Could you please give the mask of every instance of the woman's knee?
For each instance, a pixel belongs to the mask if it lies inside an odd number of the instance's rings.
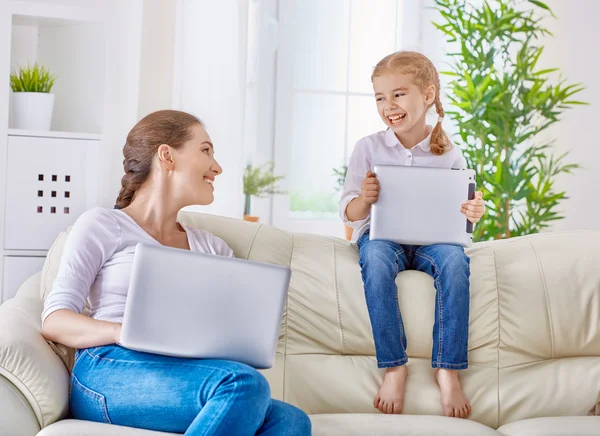
[[[300,409],[290,404],[275,400],[273,400],[271,412],[274,416],[269,416],[273,421],[281,424],[286,430],[286,435],[293,436],[303,436],[311,434],[312,425],[310,419],[306,413]]]
[[[230,373],[230,381],[238,386],[241,391],[248,396],[255,398],[257,402],[263,401],[267,402],[270,401],[271,393],[269,383],[263,375],[255,369],[242,363],[231,362],[228,369]]]

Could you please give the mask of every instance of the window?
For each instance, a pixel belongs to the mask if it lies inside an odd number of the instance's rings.
[[[378,0],[375,8],[372,0],[298,0],[293,1],[279,1],[280,17],[293,16],[292,26],[280,26],[280,41],[288,41],[287,48],[281,45],[277,74],[277,87],[274,154],[277,168],[286,175],[286,189],[289,195],[276,197],[273,204],[273,224],[286,229],[339,236],[343,235],[343,227],[338,215],[338,203],[340,192],[336,192],[336,178],[332,171],[347,163],[355,144],[360,138],[385,128],[377,113],[370,78],[373,67],[384,56],[398,49],[400,45],[401,0]],[[294,54],[286,56],[285,49]]]

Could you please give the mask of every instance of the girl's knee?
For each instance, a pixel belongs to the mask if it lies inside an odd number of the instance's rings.
[[[439,256],[444,264],[452,268],[469,268],[469,258],[466,254],[461,246],[451,245],[442,245],[441,256]]]
[[[360,251],[360,260],[363,267],[368,267],[372,266],[377,268],[379,266],[393,263],[396,253],[390,246],[381,241],[371,241],[369,244],[364,246]]]

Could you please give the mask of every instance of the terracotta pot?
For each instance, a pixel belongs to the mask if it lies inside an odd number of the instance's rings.
[[[251,222],[258,222],[259,220],[259,216],[245,215],[244,216],[244,220]]]
[[[346,225],[345,226],[345,236],[347,240],[351,240],[353,231],[353,228]]]

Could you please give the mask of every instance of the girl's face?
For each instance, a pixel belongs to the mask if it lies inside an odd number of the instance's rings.
[[[384,123],[393,130],[396,135],[404,135],[413,131],[425,128],[427,110],[435,100],[435,86],[431,85],[424,91],[414,83],[412,75],[387,73],[373,78],[373,84],[378,112]]]
[[[174,191],[184,204],[191,205],[208,205],[214,201],[213,184],[215,177],[222,173],[222,169],[214,157],[213,145],[207,132],[200,124],[192,126],[192,138],[178,149],[171,149],[173,166],[172,171],[172,179]]]

